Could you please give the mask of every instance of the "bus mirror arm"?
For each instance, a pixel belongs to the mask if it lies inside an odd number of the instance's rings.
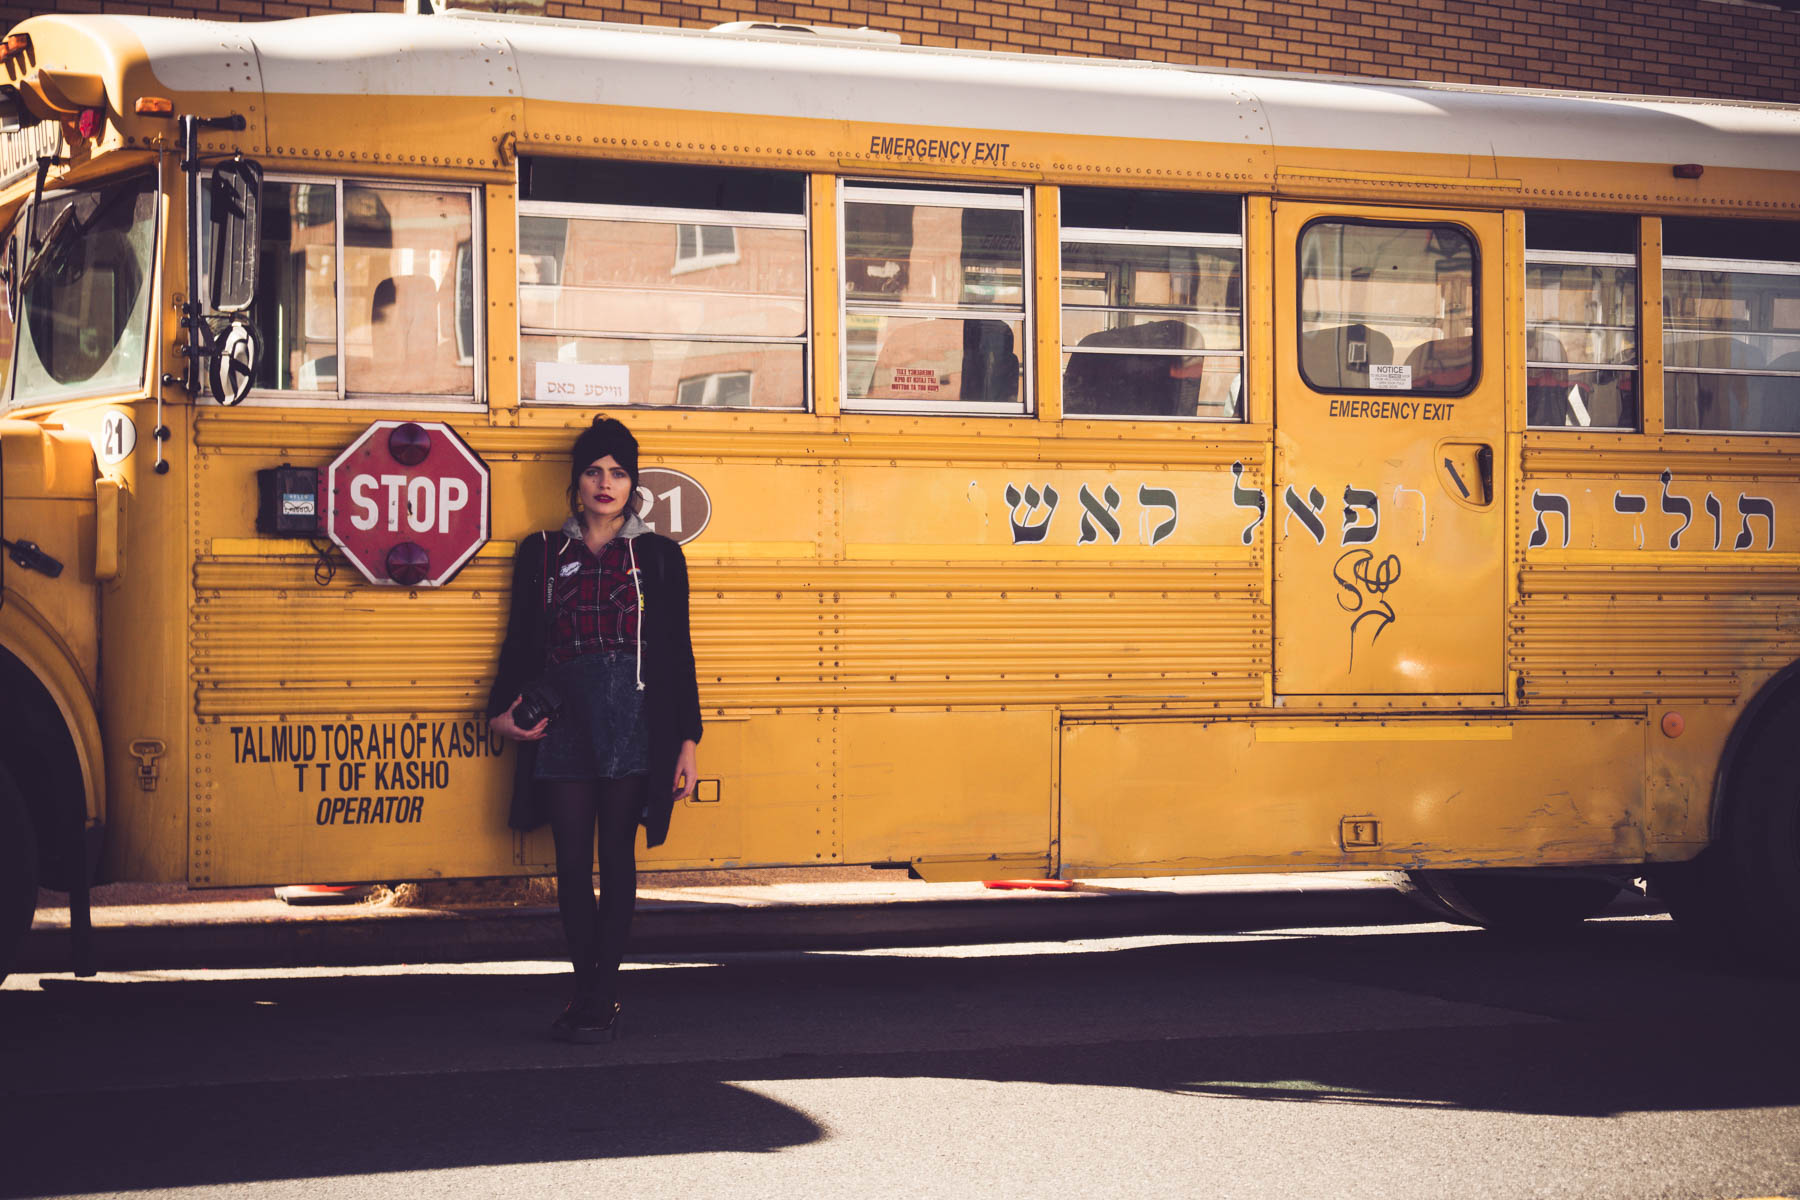
[[[207,306],[201,303],[202,249],[200,131],[209,130],[243,132],[248,122],[242,114],[203,118],[192,114],[180,117],[181,168],[186,178],[187,224],[186,299],[182,307],[182,324],[187,333],[184,367],[177,384],[195,401],[210,375],[215,396],[221,403],[235,403],[247,392],[254,365],[254,343],[250,337],[221,337],[208,322]],[[214,168],[208,186],[213,232],[207,275],[211,307],[248,326],[246,314],[255,298],[260,233],[262,172],[260,166],[239,154]],[[222,388],[216,359],[229,345],[250,347],[238,355],[229,374],[235,386]],[[163,457],[163,439],[158,437],[155,469],[160,475],[169,469]],[[159,394],[158,429],[163,428]]]

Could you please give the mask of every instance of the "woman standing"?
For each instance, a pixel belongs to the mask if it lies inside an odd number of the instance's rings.
[[[550,823],[555,843],[559,907],[574,971],[575,996],[552,1026],[552,1035],[574,1042],[616,1038],[620,1010],[615,983],[636,901],[635,839],[640,824],[651,848],[665,841],[674,803],[692,793],[696,778],[696,747],[702,733],[688,615],[688,586],[684,555],[674,541],[650,532],[636,512],[638,444],[621,421],[598,416],[573,444],[568,497],[572,515],[559,532],[534,533],[522,540],[515,559],[509,622],[487,708],[492,728],[518,743],[510,825],[525,831]],[[597,906],[592,883],[597,832],[601,889]]]

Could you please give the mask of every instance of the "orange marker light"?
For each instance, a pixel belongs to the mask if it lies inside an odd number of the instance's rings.
[[[160,97],[141,97],[135,102],[134,110],[137,115],[155,117],[171,117],[175,114],[171,99]]]
[[[1664,714],[1661,720],[1661,729],[1664,734],[1671,739],[1679,737],[1685,730],[1685,720],[1679,712],[1672,711]]]
[[[85,139],[94,137],[101,127],[103,119],[103,110],[96,108],[89,108],[81,111],[77,118],[76,126],[77,132],[81,138]]]
[[[14,57],[30,52],[31,44],[29,35],[20,33],[8,36],[0,46],[0,63]]]

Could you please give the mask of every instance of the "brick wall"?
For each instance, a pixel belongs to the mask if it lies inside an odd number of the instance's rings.
[[[894,30],[911,44],[1071,55],[1123,57],[1221,67],[1349,73],[1381,77],[1800,102],[1800,0],[1765,4],[1739,0],[1266,0],[1253,5],[1230,0],[863,0],[547,0],[548,16],[699,27],[735,20],[770,19]],[[338,0],[304,5],[276,0],[170,0],[140,4],[121,0],[55,0],[39,6],[0,5],[0,21],[9,26],[33,10],[145,13],[230,20],[257,20],[340,11],[399,10],[401,0]]]

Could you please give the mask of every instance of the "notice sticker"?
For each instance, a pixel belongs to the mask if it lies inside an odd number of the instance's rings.
[[[534,400],[596,406],[629,404],[630,368],[625,365],[540,362],[536,367]]]
[[[892,390],[896,392],[919,393],[936,393],[942,389],[935,369],[902,367],[894,369],[893,374]]]
[[[1380,390],[1412,390],[1411,365],[1369,364],[1369,388]]]

